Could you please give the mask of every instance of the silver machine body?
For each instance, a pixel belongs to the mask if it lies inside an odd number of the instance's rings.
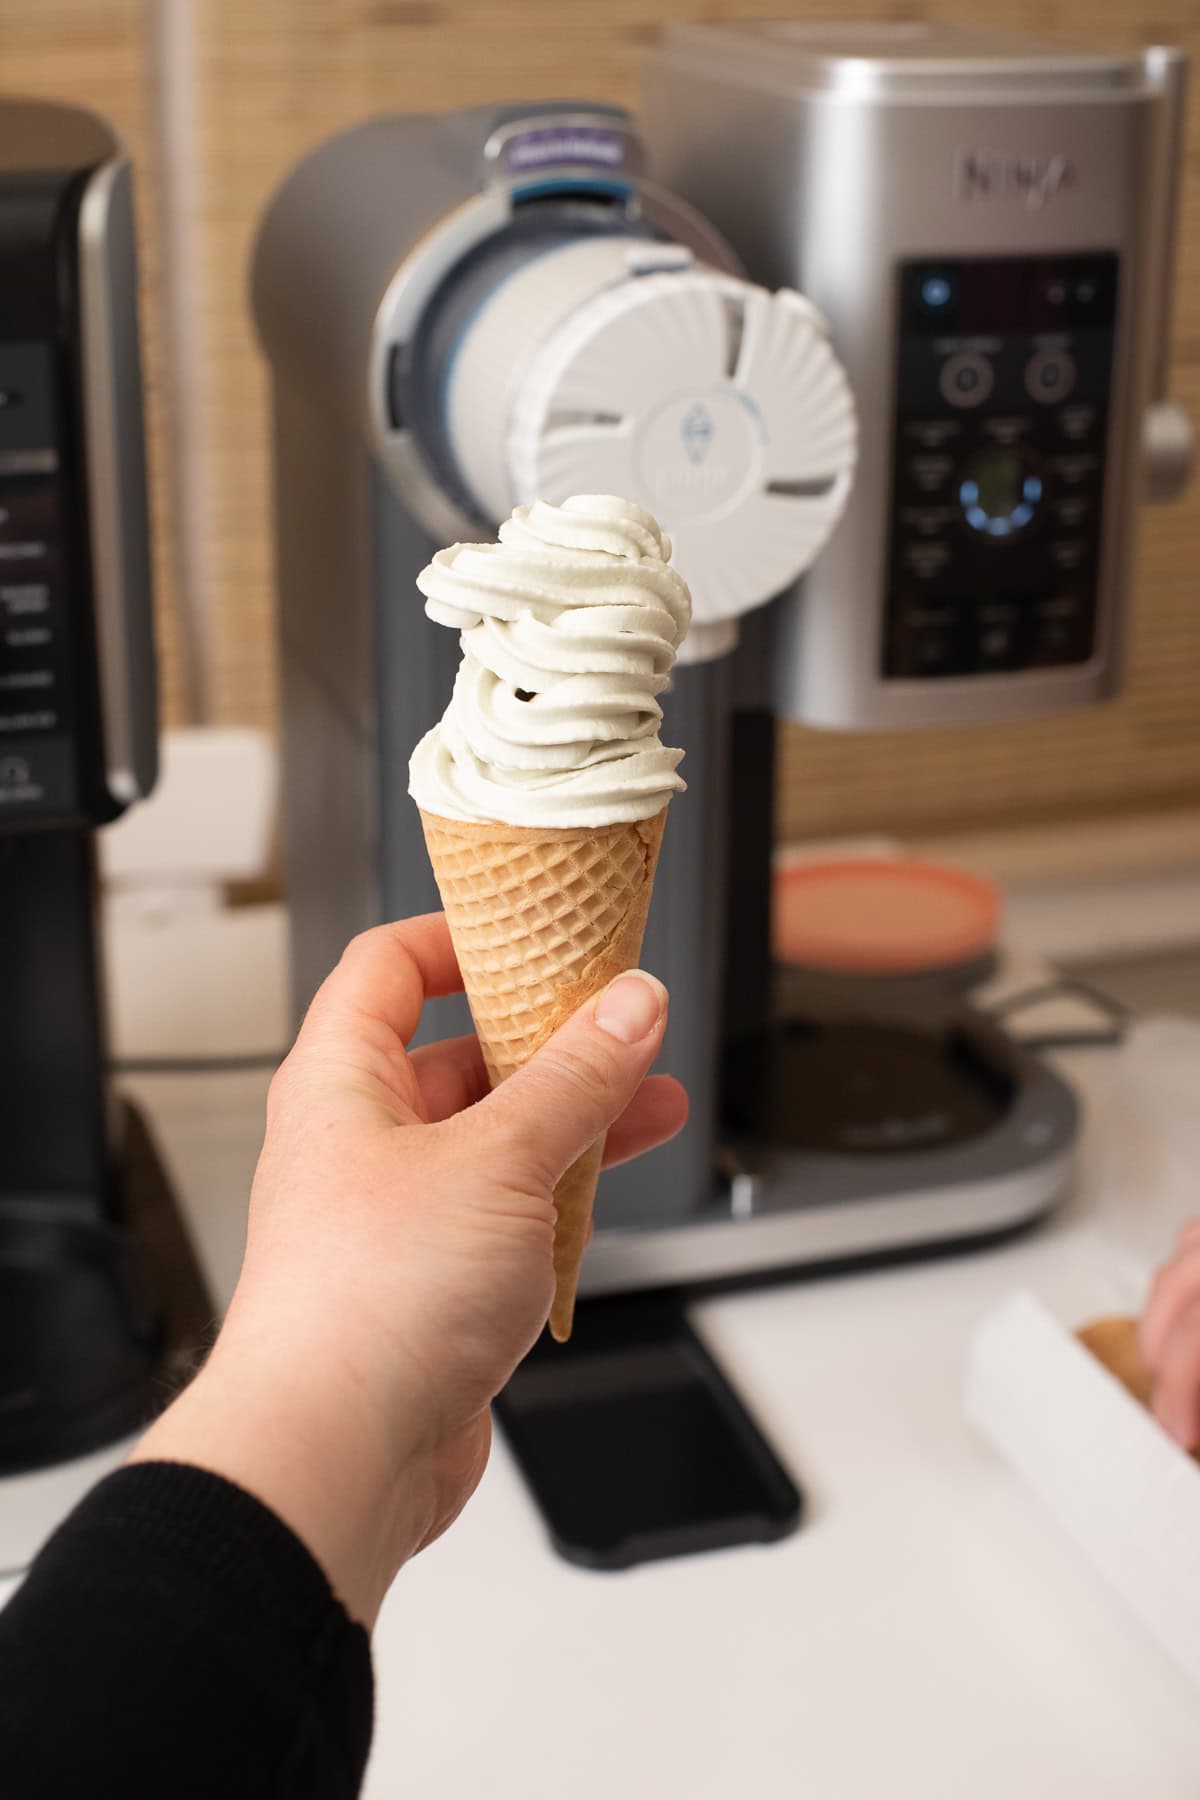
[[[459,659],[455,636],[426,622],[413,579],[440,542],[488,535],[534,475],[524,372],[535,350],[487,326],[524,281],[558,333],[563,291],[595,241],[620,236],[630,281],[696,270],[736,325],[724,381],[741,379],[743,326],[771,303],[779,330],[828,334],[858,407],[858,473],[852,489],[848,427],[822,462],[763,478],[768,497],[819,550],[803,579],[767,593],[720,593],[702,619],[701,660],[679,668],[664,707],[663,740],[684,746],[689,792],[672,807],[643,956],[673,992],[663,1063],[689,1086],[692,1117],[674,1143],[602,1179],[584,1292],[630,1289],[830,1261],[996,1233],[1038,1216],[1069,1184],[1077,1127],[1075,1100],[1054,1075],[974,1021],[962,1057],[988,1063],[1007,1098],[980,1129],[925,1143],[886,1133],[862,1156],[792,1130],[789,1066],[760,1064],[779,993],[768,950],[773,714],[856,730],[1020,717],[1101,700],[1119,687],[1136,507],[1149,484],[1164,498],[1186,477],[1191,439],[1163,395],[1153,347],[1165,326],[1183,71],[1171,53],[1106,58],[935,28],[680,27],[648,64],[643,120],[578,102],[374,120],[317,147],[289,176],[267,210],[254,257],[254,308],[271,375],[285,766],[285,843],[297,1014],[354,931],[439,904],[406,778],[411,747],[442,713]],[[705,526],[701,500],[663,501],[642,458],[622,490],[656,509],[673,535]],[[729,1069],[760,1070],[783,1130],[728,1105]],[[457,381],[467,365],[478,384],[481,443],[453,442]],[[591,399],[550,418],[558,431],[615,431],[619,409]],[[452,1002],[430,1008],[430,1031],[464,1028]],[[578,300],[615,314],[630,287]],[[912,998],[875,994],[872,1003],[910,1019]],[[972,603],[969,633],[955,613],[955,580]],[[541,498],[579,491],[542,473]],[[629,370],[612,368],[613,395],[630,389]]]
[[[1146,494],[1166,499],[1190,468],[1190,435],[1159,389],[1165,370],[1185,64],[1171,51],[1100,55],[1019,38],[916,24],[824,27],[785,23],[675,30],[646,71],[645,139],[659,177],[703,208],[761,280],[796,284],[827,316],[857,399],[863,448],[845,525],[781,620],[776,701],[779,711],[818,725],[864,730],[1015,719],[1107,699],[1121,686],[1137,506]],[[1042,589],[1044,650],[999,648],[995,667],[954,673],[955,591],[1018,554],[1028,557],[1021,584]],[[967,439],[1026,460],[1057,528],[987,543],[973,560],[958,548]],[[933,309],[913,327],[912,275],[948,289],[944,326]],[[976,385],[947,410],[933,367]],[[1002,634],[1010,621],[1001,594],[980,632]],[[1032,389],[1038,374],[1061,377],[1062,405]],[[888,625],[909,637],[889,668]],[[1095,290],[1091,304],[1071,305],[1085,283]]]

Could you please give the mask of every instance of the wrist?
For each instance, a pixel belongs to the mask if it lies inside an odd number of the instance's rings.
[[[249,1492],[276,1513],[312,1553],[350,1614],[370,1629],[392,1578],[425,1537],[430,1524],[423,1516],[419,1456],[403,1460],[369,1414],[364,1397],[324,1373],[318,1347],[307,1345],[303,1365],[294,1355],[285,1365],[223,1334],[207,1365],[137,1444],[130,1461],[168,1460],[208,1469]]]

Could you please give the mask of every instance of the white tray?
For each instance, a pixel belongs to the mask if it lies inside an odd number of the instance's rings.
[[[984,1318],[974,1334],[968,1360],[966,1407],[969,1418],[986,1435],[1173,1659],[1200,1685],[1200,1468],[1053,1315],[1031,1294],[1020,1291]]]

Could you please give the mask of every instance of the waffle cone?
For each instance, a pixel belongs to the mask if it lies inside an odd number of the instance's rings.
[[[524,1064],[584,1002],[638,962],[666,814],[665,806],[654,818],[606,827],[538,829],[451,820],[421,811],[424,833],[489,1077],[493,1087]],[[560,1343],[570,1335],[577,1285],[603,1152],[600,1140],[565,1173],[556,1188],[555,1297],[550,1319],[551,1332]]]

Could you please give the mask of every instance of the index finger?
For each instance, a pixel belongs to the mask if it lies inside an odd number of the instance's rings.
[[[347,1017],[381,1024],[407,1044],[416,1030],[425,1000],[462,991],[462,980],[444,914],[432,913],[371,928],[353,939],[311,1003],[304,1029]]]

